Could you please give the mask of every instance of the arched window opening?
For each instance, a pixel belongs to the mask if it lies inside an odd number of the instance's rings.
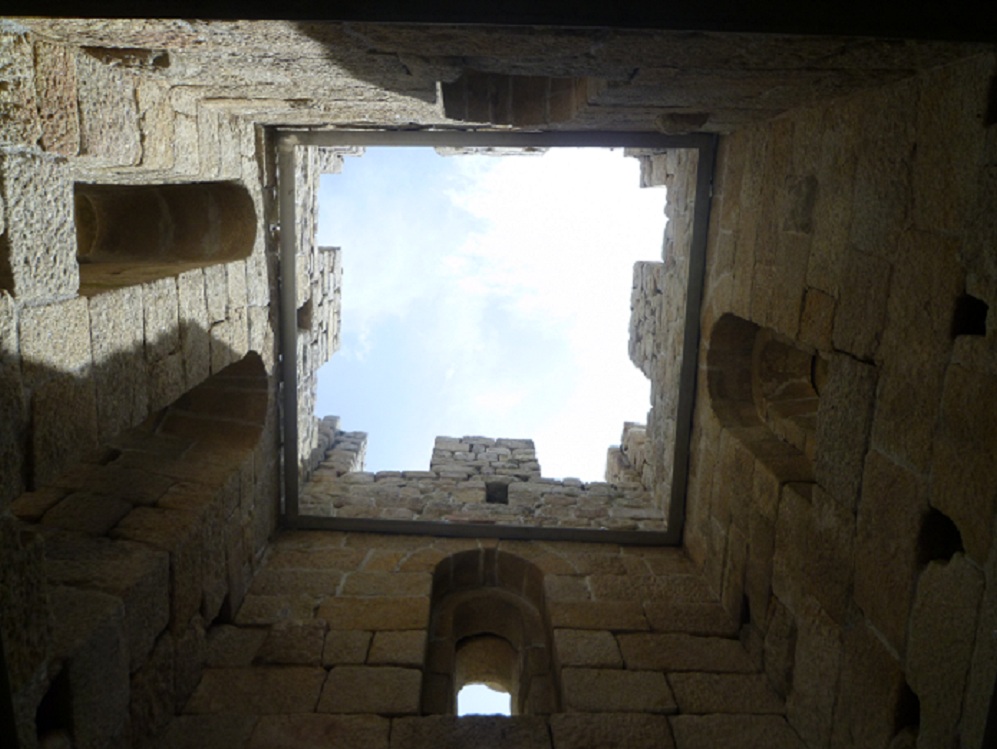
[[[185,269],[245,258],[251,254],[256,237],[256,211],[248,190],[241,185],[225,182],[137,185],[75,184],[74,207],[82,293],[92,295],[106,289],[132,285],[174,275]]]
[[[460,553],[440,562],[434,574],[430,630],[422,697],[422,711],[429,714],[475,714],[462,708],[465,690],[471,685],[484,685],[508,696],[508,711],[489,710],[489,714],[548,714],[557,711],[559,702],[552,664],[549,630],[543,597],[542,574],[535,566],[515,556],[491,548]]]
[[[468,683],[457,692],[457,713],[459,717],[471,715],[490,715],[511,716],[511,696],[509,692],[490,684],[480,683]]]
[[[455,697],[457,702],[457,714],[512,714],[512,704],[518,704],[521,664],[518,649],[504,638],[489,634],[483,634],[462,639],[456,646],[454,678]],[[506,706],[501,710],[492,709],[492,703],[482,704],[492,696],[488,692],[497,693],[505,696],[503,702]],[[466,691],[471,686],[484,688],[488,690],[478,689]],[[490,709],[488,713],[482,713],[482,708]]]

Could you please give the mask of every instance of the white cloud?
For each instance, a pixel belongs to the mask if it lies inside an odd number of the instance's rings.
[[[607,446],[618,441],[624,420],[643,421],[648,407],[648,383],[626,357],[632,268],[635,259],[659,259],[664,222],[664,190],[639,190],[637,162],[616,152],[552,150],[542,157],[496,159],[488,157],[446,159],[458,170],[445,194],[470,229],[463,237],[433,216],[414,217],[391,213],[379,217],[373,236],[345,249],[349,253],[344,276],[343,326],[360,332],[348,355],[362,359],[377,342],[378,329],[390,321],[418,321],[411,335],[430,362],[440,362],[437,382],[415,384],[414,399],[424,396],[428,387],[446,395],[446,406],[435,422],[443,433],[535,438],[545,475],[601,479]]]

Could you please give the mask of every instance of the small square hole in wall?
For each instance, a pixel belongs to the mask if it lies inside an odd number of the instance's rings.
[[[508,504],[508,483],[502,482],[486,482],[486,492],[485,501],[489,504]]]
[[[980,336],[986,336],[986,326],[989,307],[985,301],[968,294],[962,294],[956,302],[951,329],[952,338],[965,335]]]

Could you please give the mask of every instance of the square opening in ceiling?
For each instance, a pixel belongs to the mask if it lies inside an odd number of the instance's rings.
[[[674,543],[680,530],[681,509],[676,523],[670,516],[675,511],[670,500],[675,491],[653,493],[646,485],[638,488],[644,494],[640,499],[655,515],[641,516],[641,510],[633,510],[634,494],[641,482],[639,473],[629,478],[631,495],[624,498],[623,491],[614,485],[601,482],[584,483],[573,478],[560,482],[550,479],[541,479],[530,439],[493,440],[477,437],[437,437],[431,466],[395,466],[398,470],[383,470],[377,473],[357,474],[348,469],[350,476],[347,483],[376,484],[383,479],[390,479],[391,487],[377,486],[365,491],[364,502],[371,512],[351,515],[316,506],[312,492],[305,507],[299,507],[297,477],[290,477],[285,483],[285,515],[292,524],[313,527],[332,527],[359,522],[366,526],[376,526],[383,530],[412,531],[414,524],[435,526],[433,531],[452,536],[454,526],[474,525],[479,533],[482,524],[490,526],[490,535],[519,537],[524,528],[550,533],[559,530],[571,530],[574,538],[592,534],[592,540],[612,540],[605,531],[615,531],[617,536],[637,531],[644,540],[632,542]],[[713,139],[707,136],[667,136],[637,133],[549,133],[408,131],[404,132],[278,131],[280,173],[287,174],[293,169],[295,149],[302,147],[345,148],[387,146],[392,149],[408,147],[438,148],[449,154],[466,150],[490,149],[540,151],[569,148],[600,149],[641,149],[643,154],[660,153],[667,149],[709,153],[707,160],[699,159],[700,167],[692,160],[694,177],[689,184],[704,185],[698,205],[708,205],[708,181],[699,178],[706,173],[702,165],[707,164],[712,173]],[[566,501],[573,513],[599,504],[603,510],[614,509],[612,518],[605,512],[599,517],[582,521],[583,511],[565,521],[564,513],[552,521],[541,499],[534,501],[541,482],[558,483],[563,495],[557,501],[564,502],[564,496],[582,496],[584,501],[573,499]],[[683,386],[679,388],[678,411],[690,408],[695,369],[693,357],[682,356],[681,366]],[[511,478],[506,503],[486,502],[485,479],[496,472],[503,478]],[[284,379],[297,378],[298,356],[294,355],[287,338],[282,342]],[[424,253],[413,252],[417,265],[414,273],[422,272],[417,261],[423,260],[425,265],[458,265],[467,259],[453,256],[435,261]],[[282,265],[288,264],[298,247],[298,239],[281,231]],[[338,433],[350,443],[353,471],[359,464],[356,459],[366,447],[356,433]],[[293,209],[294,186],[281,181],[281,215],[288,216],[288,208]],[[502,275],[515,276],[517,267],[527,262],[520,260],[499,267],[499,273],[494,265],[485,277],[491,279]],[[692,244],[705,245],[706,210],[696,213],[699,241],[694,236]],[[530,367],[509,364],[508,369],[527,381]],[[420,385],[419,392],[428,399],[440,387],[432,383]],[[689,269],[690,288],[701,283],[701,270]],[[300,331],[285,320],[282,324],[283,338],[293,326],[292,337],[296,340]],[[376,222],[382,217],[375,204],[364,220]],[[686,466],[675,464],[674,478],[684,482]],[[441,494],[440,487],[423,487],[420,483],[451,482]],[[600,301],[598,292],[588,294],[590,306],[598,308]],[[449,319],[459,321],[462,316],[459,305],[450,310]],[[688,428],[683,426],[676,431],[686,433],[675,442],[688,444]],[[391,495],[389,512],[380,512],[385,503],[381,494]],[[343,298],[348,298],[350,277],[348,272],[343,285]],[[520,464],[510,467],[500,461],[513,459],[513,455],[520,457]],[[660,219],[664,206],[663,190],[655,212]],[[383,271],[393,270],[394,262],[381,260],[380,267]],[[687,454],[676,449],[676,460],[681,464],[687,462]],[[572,258],[561,266],[569,275],[576,258]],[[396,297],[389,291],[381,291],[390,306]],[[285,433],[288,433],[290,407],[285,405]],[[283,306],[290,311],[299,297],[285,301]],[[469,492],[461,493],[461,488],[474,489],[475,500],[468,500]],[[690,337],[688,330],[678,340],[685,339],[684,349],[688,349]],[[299,455],[286,455],[285,460],[300,463]],[[300,406],[295,402],[294,414],[306,419],[310,416],[299,413]],[[414,374],[407,367],[401,366],[401,377]],[[629,367],[624,350],[621,345],[620,360]],[[437,433],[460,434],[461,430],[437,430]],[[421,233],[418,226],[409,230],[408,237]],[[297,388],[284,388],[285,397],[296,392]],[[349,316],[344,312],[344,332],[349,324]],[[590,209],[581,213],[588,220],[594,211]],[[343,424],[351,428],[364,428],[364,424]],[[345,209],[343,216],[362,212]],[[404,224],[399,234],[405,241],[406,233]],[[690,302],[698,307],[698,292]],[[469,458],[476,461],[478,467],[467,465]],[[509,430],[499,429],[495,435],[508,434]],[[640,430],[640,445],[643,450],[643,430]],[[565,438],[570,439],[572,430],[565,430]],[[292,446],[289,438],[285,443],[285,450]],[[623,284],[629,295],[630,281]],[[502,305],[484,305],[486,310]],[[397,430],[408,437],[406,430],[402,427]],[[656,249],[660,254],[660,234]],[[480,319],[474,327],[481,331]],[[458,512],[452,512],[457,504],[461,505]],[[296,227],[300,226],[298,220],[290,222]],[[301,319],[294,308],[294,319]],[[478,508],[489,508],[491,512],[483,512]],[[605,352],[597,351],[595,355],[602,356]],[[515,435],[529,438],[532,434]],[[284,294],[289,285],[285,281]],[[646,373],[648,368],[638,365]],[[584,404],[576,410],[584,411]],[[698,337],[698,328],[692,334]],[[478,291],[483,290],[479,281]],[[427,493],[432,501],[426,501]],[[590,506],[582,508],[586,501]],[[436,382],[445,381],[445,376]]]

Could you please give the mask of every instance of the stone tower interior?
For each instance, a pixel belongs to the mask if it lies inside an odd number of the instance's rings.
[[[997,323],[997,61],[990,23],[891,24],[883,15],[795,27],[733,14],[728,24],[683,2],[641,24],[585,13],[364,18],[361,10],[327,21],[16,17],[0,20],[0,739],[4,747],[439,749],[464,746],[537,748],[978,749],[997,746]],[[608,457],[606,482],[545,479],[530,440],[441,436],[426,471],[363,471],[363,437],[313,415],[315,371],[339,345],[340,249],[315,246],[317,176],[336,171],[359,140],[403,136],[438,145],[591,141],[624,145],[640,163],[642,186],[665,185],[662,260],[634,267],[630,356],[653,385],[647,424],[628,426]],[[455,691],[476,680],[499,685],[512,696],[512,717],[456,717]],[[182,15],[230,16],[213,2]]]

